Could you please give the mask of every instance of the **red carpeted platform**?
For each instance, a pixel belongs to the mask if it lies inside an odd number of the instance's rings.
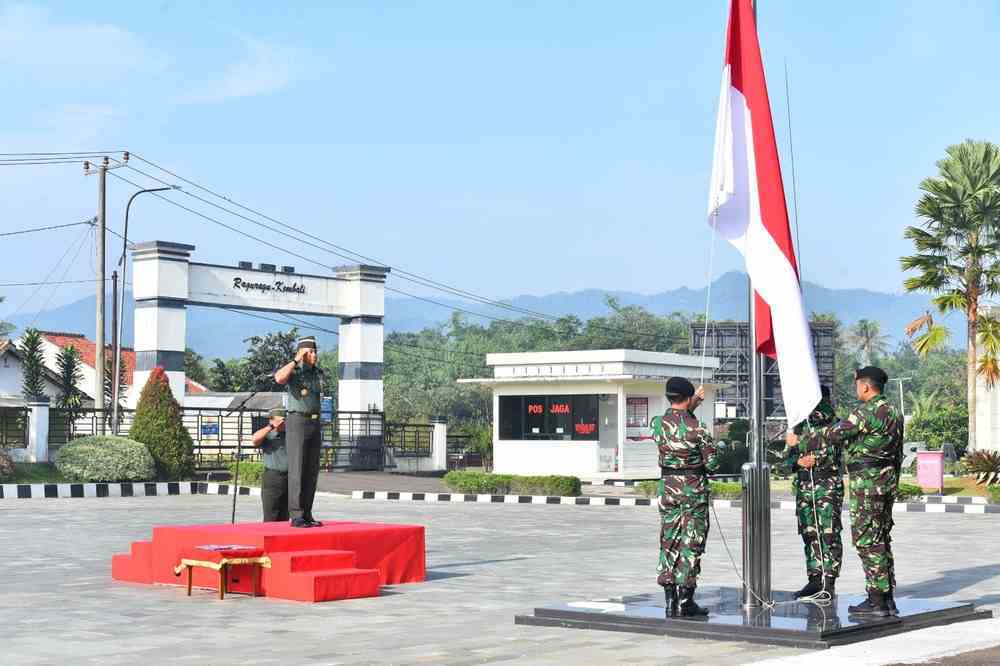
[[[321,528],[291,528],[287,522],[154,527],[152,540],[133,542],[130,553],[113,555],[111,576],[116,580],[139,583],[179,585],[186,584],[186,578],[175,576],[174,569],[184,553],[199,545],[242,545],[258,547],[271,559],[271,567],[261,569],[259,593],[269,597],[312,602],[376,596],[381,585],[424,581],[426,573],[424,526],[326,521]],[[232,566],[227,581],[228,591],[250,593],[251,565]],[[194,569],[194,586],[218,589],[218,575],[212,570]]]

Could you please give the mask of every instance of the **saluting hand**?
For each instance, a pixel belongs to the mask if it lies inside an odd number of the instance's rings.
[[[805,469],[810,469],[816,464],[816,460],[814,454],[808,454],[798,459],[798,465]]]
[[[297,350],[294,360],[297,364],[302,362],[308,349],[304,347]]]

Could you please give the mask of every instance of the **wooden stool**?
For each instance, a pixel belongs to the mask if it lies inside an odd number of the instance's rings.
[[[219,600],[225,599],[229,567],[236,565],[251,565],[251,595],[256,598],[259,572],[260,567],[271,568],[270,558],[263,554],[263,549],[255,546],[229,545],[225,546],[203,545],[187,549],[182,553],[179,564],[173,568],[175,576],[179,576],[183,570],[187,570],[187,596],[192,595],[193,568],[200,567],[219,571]]]

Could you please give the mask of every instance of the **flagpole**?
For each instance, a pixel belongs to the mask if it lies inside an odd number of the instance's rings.
[[[742,466],[743,492],[742,520],[743,532],[743,582],[742,599],[744,610],[758,609],[771,600],[771,540],[770,507],[770,470],[767,460],[763,380],[763,359],[758,350],[755,292],[748,273],[748,316],[749,336],[751,448],[750,460]],[[756,28],[757,2],[752,0],[751,4]]]

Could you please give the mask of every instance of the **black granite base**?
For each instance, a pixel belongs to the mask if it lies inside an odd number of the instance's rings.
[[[706,619],[666,618],[662,593],[572,602],[535,609],[533,615],[515,615],[515,624],[604,630],[718,640],[744,641],[802,648],[822,649],[927,627],[992,617],[992,611],[976,610],[973,605],[931,600],[904,598],[896,599],[900,616],[885,618],[859,618],[848,615],[847,607],[864,599],[856,595],[840,596],[827,606],[795,602],[789,592],[774,592],[774,599],[780,603],[772,610],[758,609],[744,611],[741,606],[739,588],[698,588],[696,601],[711,611]]]

